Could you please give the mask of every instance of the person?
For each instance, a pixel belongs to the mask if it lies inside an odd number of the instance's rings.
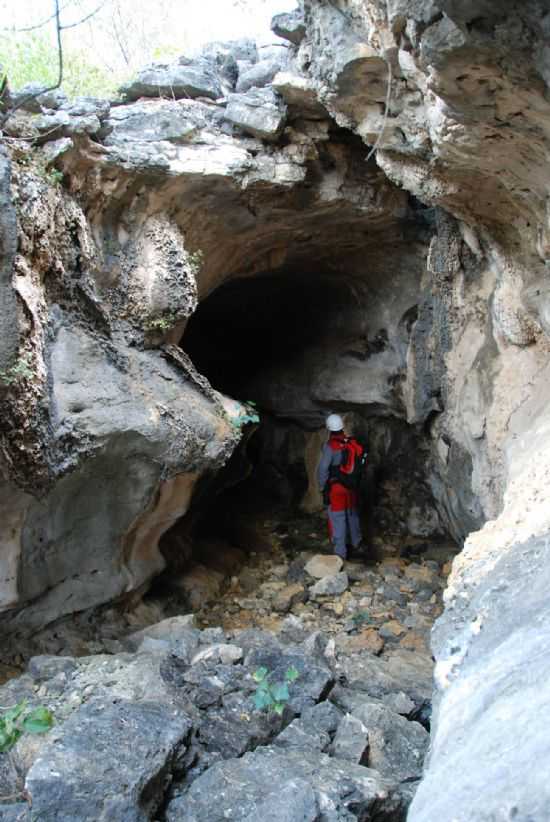
[[[361,528],[358,510],[358,493],[339,482],[336,475],[338,466],[342,463],[342,451],[346,435],[344,429],[344,423],[341,416],[337,414],[330,414],[326,421],[326,426],[329,433],[328,439],[322,449],[317,477],[321,493],[328,510],[328,520],[329,534],[336,554],[346,561],[348,555],[347,546],[348,537],[354,553],[359,553],[363,549]]]

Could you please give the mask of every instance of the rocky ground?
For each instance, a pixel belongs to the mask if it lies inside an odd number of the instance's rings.
[[[287,822],[310,820],[403,820],[421,773],[427,746],[432,685],[432,661],[427,641],[434,620],[441,612],[441,598],[451,554],[449,546],[427,547],[408,559],[388,556],[378,562],[342,562],[330,554],[323,521],[314,515],[263,521],[264,534],[271,534],[271,551],[252,551],[238,568],[239,549],[225,557],[226,573],[207,565],[196,564],[183,579],[174,579],[169,597],[150,601],[115,619],[114,611],[81,615],[78,620],[58,624],[34,638],[35,649],[50,651],[33,657],[23,675],[9,679],[1,689],[0,702],[6,707],[22,700],[48,706],[57,720],[54,729],[43,736],[24,735],[9,754],[0,754],[0,820],[158,820],[195,822],[265,818]],[[283,698],[282,714],[254,707],[258,686],[253,674],[267,668],[272,685],[282,684],[290,671],[298,672]],[[191,579],[191,590],[204,601],[195,614],[175,615],[136,630],[143,623],[176,610]]]

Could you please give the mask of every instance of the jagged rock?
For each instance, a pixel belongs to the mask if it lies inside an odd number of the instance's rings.
[[[307,597],[307,593],[304,587],[297,583],[295,584],[289,585],[279,590],[272,601],[272,606],[275,611],[284,613],[290,610],[295,605],[300,602],[304,602]]]
[[[202,130],[214,127],[216,111],[210,107],[198,101],[186,100],[158,100],[149,100],[118,106],[112,109],[104,124],[107,135],[105,139],[105,145],[115,145],[137,140],[145,142],[165,140],[178,144],[191,143]]]
[[[255,64],[249,69],[240,73],[236,86],[236,92],[241,93],[245,93],[252,88],[262,88],[270,84],[273,79],[280,69],[279,62],[266,60]]]
[[[140,650],[148,650],[156,647],[164,652],[175,651],[180,657],[190,661],[199,643],[200,632],[193,627],[194,623],[194,615],[185,615],[167,619],[127,636],[124,640],[124,644],[128,650],[135,651]],[[158,645],[147,644],[146,640],[151,640]]]
[[[271,23],[271,29],[276,35],[285,39],[296,45],[300,45],[306,34],[306,28],[303,13],[297,9],[291,12],[278,14],[273,17]]]
[[[367,758],[369,746],[369,734],[367,728],[360,720],[350,714],[346,714],[339,724],[331,748],[331,754],[337,758],[341,759],[361,765],[369,765]]]
[[[269,818],[282,822],[313,822],[318,818],[320,809],[330,807],[334,818],[345,818],[351,814],[367,817],[376,808],[377,812],[399,817],[403,802],[393,791],[391,783],[380,778],[376,771],[306,751],[285,751],[267,747],[246,754],[243,758],[216,764],[194,782],[184,796],[172,801],[167,808],[167,822],[198,822],[205,819],[217,822],[227,819],[248,820],[257,819],[258,807],[268,814]],[[220,795],[224,796],[223,809],[219,801]]]
[[[177,714],[161,705],[143,703],[137,704],[120,700],[113,705],[95,701],[81,707],[60,728],[51,733],[52,739],[35,761],[26,777],[25,788],[32,802],[33,813],[51,819],[95,820],[110,817],[138,820],[155,813],[162,801],[164,784],[185,752],[191,723],[184,714]]]
[[[326,119],[329,115],[325,108],[318,100],[314,83],[308,78],[297,75],[287,71],[279,71],[272,80],[272,87],[282,98],[288,106],[293,116],[303,117],[307,119]]]
[[[346,572],[342,572],[329,576],[325,576],[309,589],[309,597],[314,600],[337,596],[346,591],[349,585],[349,581]]]
[[[309,751],[316,750],[326,752],[342,718],[341,712],[331,703],[325,701],[311,707],[306,708],[301,717],[294,720],[276,737],[273,743],[275,747],[298,749]]]
[[[393,778],[400,782],[405,782],[420,778],[425,755],[429,742],[429,733],[417,722],[412,722],[393,712],[383,705],[367,703],[353,711],[353,716],[363,724],[368,732],[369,747],[368,756],[368,766],[374,768],[387,778]]]
[[[157,97],[162,96],[175,99],[204,97],[216,100],[223,95],[217,74],[211,61],[200,58],[194,61],[181,58],[180,62],[167,65],[153,65],[139,72],[137,78],[121,88],[121,93],[125,100],[134,101],[142,97]]]
[[[40,113],[45,109],[57,110],[67,103],[67,95],[60,89],[56,89],[40,93],[41,89],[45,89],[45,85],[38,82],[32,82],[25,85],[16,91],[11,91],[10,94],[12,104],[19,107],[25,111],[36,113]]]
[[[286,122],[286,107],[270,87],[263,89],[252,89],[245,94],[231,95],[225,113],[225,118],[240,128],[246,133],[267,140],[277,140]]]
[[[60,107],[72,116],[79,117],[88,117],[94,115],[101,120],[105,119],[109,114],[111,107],[110,101],[95,97],[87,96],[76,96],[67,101]]]

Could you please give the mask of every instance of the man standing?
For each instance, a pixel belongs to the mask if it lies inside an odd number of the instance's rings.
[[[355,550],[362,550],[362,536],[358,513],[358,491],[344,484],[345,478],[341,471],[349,443],[356,443],[346,437],[343,420],[340,415],[330,414],[325,422],[329,435],[328,441],[323,447],[318,472],[318,482],[324,501],[328,506],[328,514],[329,534],[336,554],[344,560],[347,558],[347,536],[349,533],[349,541]]]

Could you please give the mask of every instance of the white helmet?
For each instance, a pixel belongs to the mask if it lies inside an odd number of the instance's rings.
[[[327,417],[326,422],[326,428],[331,432],[336,432],[340,431],[344,429],[344,424],[343,420],[341,416],[337,414],[332,414]]]

